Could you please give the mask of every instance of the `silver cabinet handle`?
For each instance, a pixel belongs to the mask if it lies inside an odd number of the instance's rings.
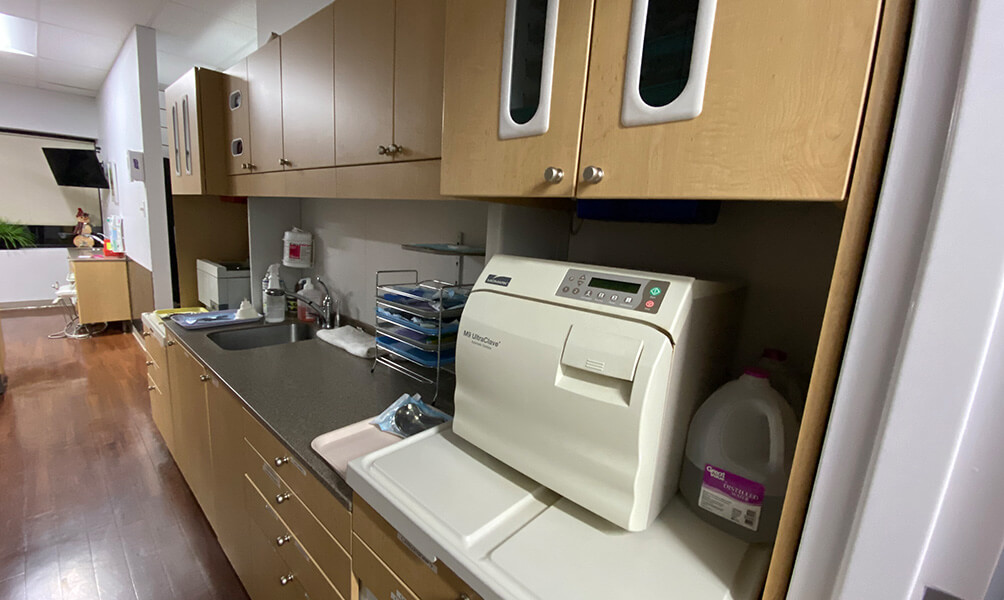
[[[284,586],[288,584],[294,580],[295,576],[292,572],[287,575],[280,577],[280,585]]]
[[[284,158],[280,158],[279,161],[280,166],[292,166],[292,162]]]
[[[458,596],[457,600],[470,600],[470,598],[466,593],[462,593]]]
[[[151,335],[149,331],[142,331],[141,333],[142,337],[148,337]]]
[[[583,179],[586,183],[595,184],[601,182],[604,176],[604,172],[602,168],[591,166],[587,166],[583,172]]]
[[[396,144],[392,144],[389,149],[389,154],[394,155],[395,155],[404,151],[404,148],[401,146]]]
[[[152,385],[148,385],[148,391],[153,391],[157,388],[156,387]]]
[[[174,346],[175,344],[176,343],[172,340],[168,340],[166,343],[167,346]]]
[[[242,163],[242,169],[251,170],[255,169],[257,168],[255,164],[251,163],[247,162],[249,163]]]
[[[281,504],[283,503],[291,498],[291,494],[288,492],[284,492],[286,493],[278,494],[276,497],[276,502],[277,504]]]
[[[282,546],[287,543],[291,541],[291,536],[289,535],[284,535],[276,538],[276,545],[281,547]]]
[[[381,155],[386,155],[390,154],[390,148],[386,147],[387,146],[380,145],[378,148],[378,154]]]
[[[211,378],[207,375],[204,374],[199,376],[199,380],[203,382],[205,382],[209,380]]]
[[[154,365],[154,361],[150,360],[146,360],[148,361],[145,361],[146,366],[150,366]]]
[[[554,184],[560,183],[563,180],[564,174],[562,169],[555,167],[547,167],[544,172],[544,178],[546,182]]]
[[[276,467],[280,467],[288,462],[292,459],[288,456],[283,456],[285,457],[277,457],[274,459],[274,463]]]

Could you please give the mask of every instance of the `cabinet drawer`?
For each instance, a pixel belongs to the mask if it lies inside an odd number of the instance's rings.
[[[361,587],[365,587],[379,600],[419,600],[419,599],[366,544],[354,536],[354,547],[353,564],[355,576],[359,579]]]
[[[169,394],[169,382],[166,368],[160,365],[165,363],[157,363],[151,360],[147,361],[154,364],[147,364],[147,370],[148,376],[153,385],[162,393],[166,395]]]
[[[338,591],[345,596],[351,596],[351,560],[347,551],[337,542],[304,504],[295,492],[276,474],[275,469],[256,452],[250,445],[246,443],[246,471],[250,480],[264,497],[273,511],[278,515],[303,546],[321,571]]]
[[[423,600],[455,600],[465,595],[472,600],[481,600],[479,596],[453,572],[439,561],[429,564],[408,547],[393,527],[388,523],[356,494],[353,503],[353,533],[379,556],[386,565],[411,589]]]
[[[166,369],[167,363],[165,342],[153,334],[144,324],[144,330],[142,336],[144,347],[151,360],[162,369]]]
[[[253,415],[245,411],[245,437],[251,445],[274,469],[290,489],[298,496],[300,500],[343,548],[350,548],[351,523],[349,511],[336,499],[334,495],[298,462],[278,439],[264,428]],[[275,466],[277,460],[282,464]]]
[[[293,530],[284,522],[261,492],[249,479],[245,478],[245,505],[252,519],[283,562],[289,572],[313,600],[343,600],[342,596],[331,584],[318,567]]]
[[[270,514],[267,506],[249,481],[245,478],[245,494],[249,497],[248,506],[249,515],[255,525],[250,528],[247,542],[250,546],[251,568],[250,572],[242,574],[242,582],[253,600],[283,600],[304,599],[306,593],[302,583],[276,551],[276,538],[285,535],[285,530],[274,513]],[[260,500],[255,502],[249,500],[255,496]],[[293,579],[288,578],[292,573]]]

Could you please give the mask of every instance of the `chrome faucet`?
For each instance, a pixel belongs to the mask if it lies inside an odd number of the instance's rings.
[[[321,286],[325,293],[324,297],[319,305],[300,294],[296,292],[291,292],[283,290],[288,297],[295,298],[303,302],[317,315],[322,328],[327,329],[331,329],[340,326],[340,316],[337,309],[338,301],[332,296],[328,287],[325,283],[319,276],[315,276],[314,280]]]

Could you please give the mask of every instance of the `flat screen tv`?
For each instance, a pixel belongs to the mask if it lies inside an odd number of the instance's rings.
[[[62,186],[96,188],[110,188],[101,163],[97,157],[96,151],[91,150],[60,148],[42,148],[51,170],[58,185]]]

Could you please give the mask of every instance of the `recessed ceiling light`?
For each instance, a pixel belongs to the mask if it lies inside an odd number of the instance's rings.
[[[0,13],[0,52],[5,52],[36,57],[37,51],[37,23],[31,20]]]

